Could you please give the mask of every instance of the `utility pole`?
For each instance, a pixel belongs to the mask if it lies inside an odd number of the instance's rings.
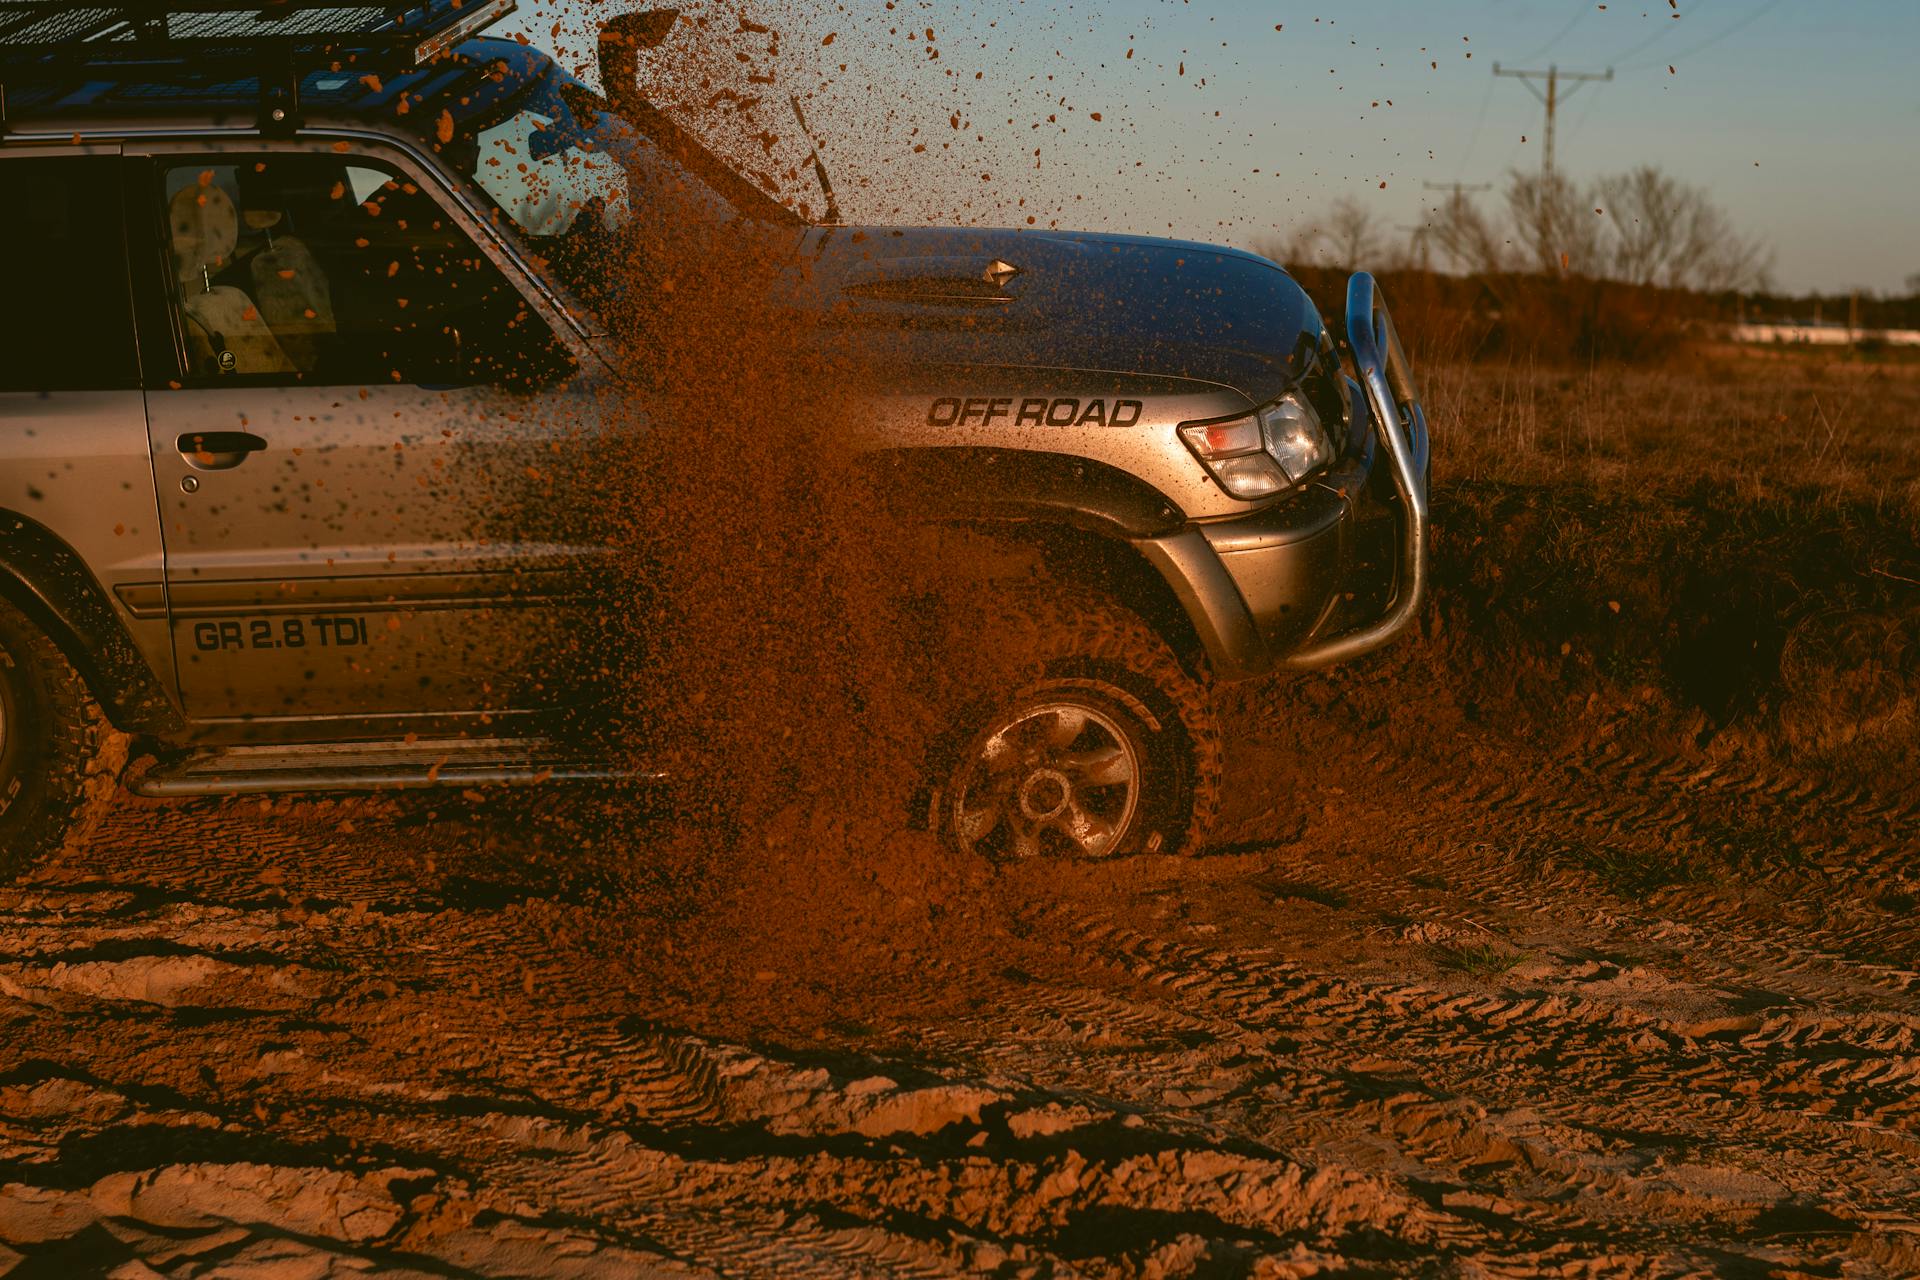
[[[1555,136],[1557,111],[1560,102],[1570,97],[1586,81],[1611,81],[1614,77],[1614,69],[1608,68],[1605,73],[1563,72],[1554,64],[1545,71],[1504,69],[1496,62],[1493,67],[1494,76],[1519,79],[1546,105],[1543,174],[1547,186],[1551,186],[1555,168]],[[1563,95],[1559,89],[1562,79],[1572,82]],[[1535,80],[1544,80],[1546,87],[1544,93],[1534,84]]]

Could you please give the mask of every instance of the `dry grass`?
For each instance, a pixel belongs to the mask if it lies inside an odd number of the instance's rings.
[[[1605,488],[1672,494],[1708,480],[1745,502],[1860,506],[1912,524],[1920,519],[1920,364],[1710,350],[1683,365],[1654,368],[1602,364],[1577,370],[1525,364],[1441,363],[1421,370],[1446,473],[1456,479],[1540,483],[1582,482]]]

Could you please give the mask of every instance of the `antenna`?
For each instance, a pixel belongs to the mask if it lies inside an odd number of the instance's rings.
[[[1555,135],[1557,110],[1560,102],[1569,97],[1585,82],[1610,82],[1615,76],[1611,66],[1603,73],[1561,71],[1555,64],[1544,71],[1504,69],[1496,62],[1492,73],[1497,77],[1518,79],[1545,104],[1546,115],[1543,164],[1543,177],[1547,185],[1551,185],[1555,169]],[[1572,82],[1563,95],[1560,89],[1562,79]],[[1544,93],[1533,83],[1542,79],[1546,86]]]

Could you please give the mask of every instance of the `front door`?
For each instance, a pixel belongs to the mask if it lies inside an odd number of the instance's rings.
[[[244,723],[252,737],[356,736],[461,722],[484,734],[556,698],[553,659],[571,643],[584,546],[561,531],[553,495],[563,444],[593,430],[593,357],[511,263],[403,157],[344,153],[335,148],[173,150],[151,149],[151,201],[178,375],[148,394],[149,439],[162,512],[168,608],[184,706],[195,721]]]

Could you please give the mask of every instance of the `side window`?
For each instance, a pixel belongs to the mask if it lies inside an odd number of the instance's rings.
[[[525,107],[475,135],[472,174],[475,182],[527,236],[538,239],[564,238],[577,233],[576,226],[583,218],[612,230],[629,219],[629,179],[624,165],[601,151],[593,134],[578,128],[564,102],[549,103],[550,115]]]
[[[140,385],[129,288],[118,158],[71,156],[0,159],[0,251],[6,257],[5,288],[0,290],[0,392],[133,388]]]
[[[632,217],[630,182],[627,165],[604,150],[608,131],[601,126],[578,127],[571,107],[544,82],[517,111],[482,130],[449,154],[540,254],[544,267],[560,279],[574,296],[595,307],[607,304],[607,288],[618,275],[607,266],[623,255],[617,235]]]
[[[315,154],[284,154],[242,158],[225,156],[167,164],[161,170],[160,196],[167,229],[176,308],[190,380],[202,385],[230,380],[277,383],[470,385],[483,382],[530,390],[567,369],[568,354],[538,315],[431,195],[398,172],[362,158]]]

